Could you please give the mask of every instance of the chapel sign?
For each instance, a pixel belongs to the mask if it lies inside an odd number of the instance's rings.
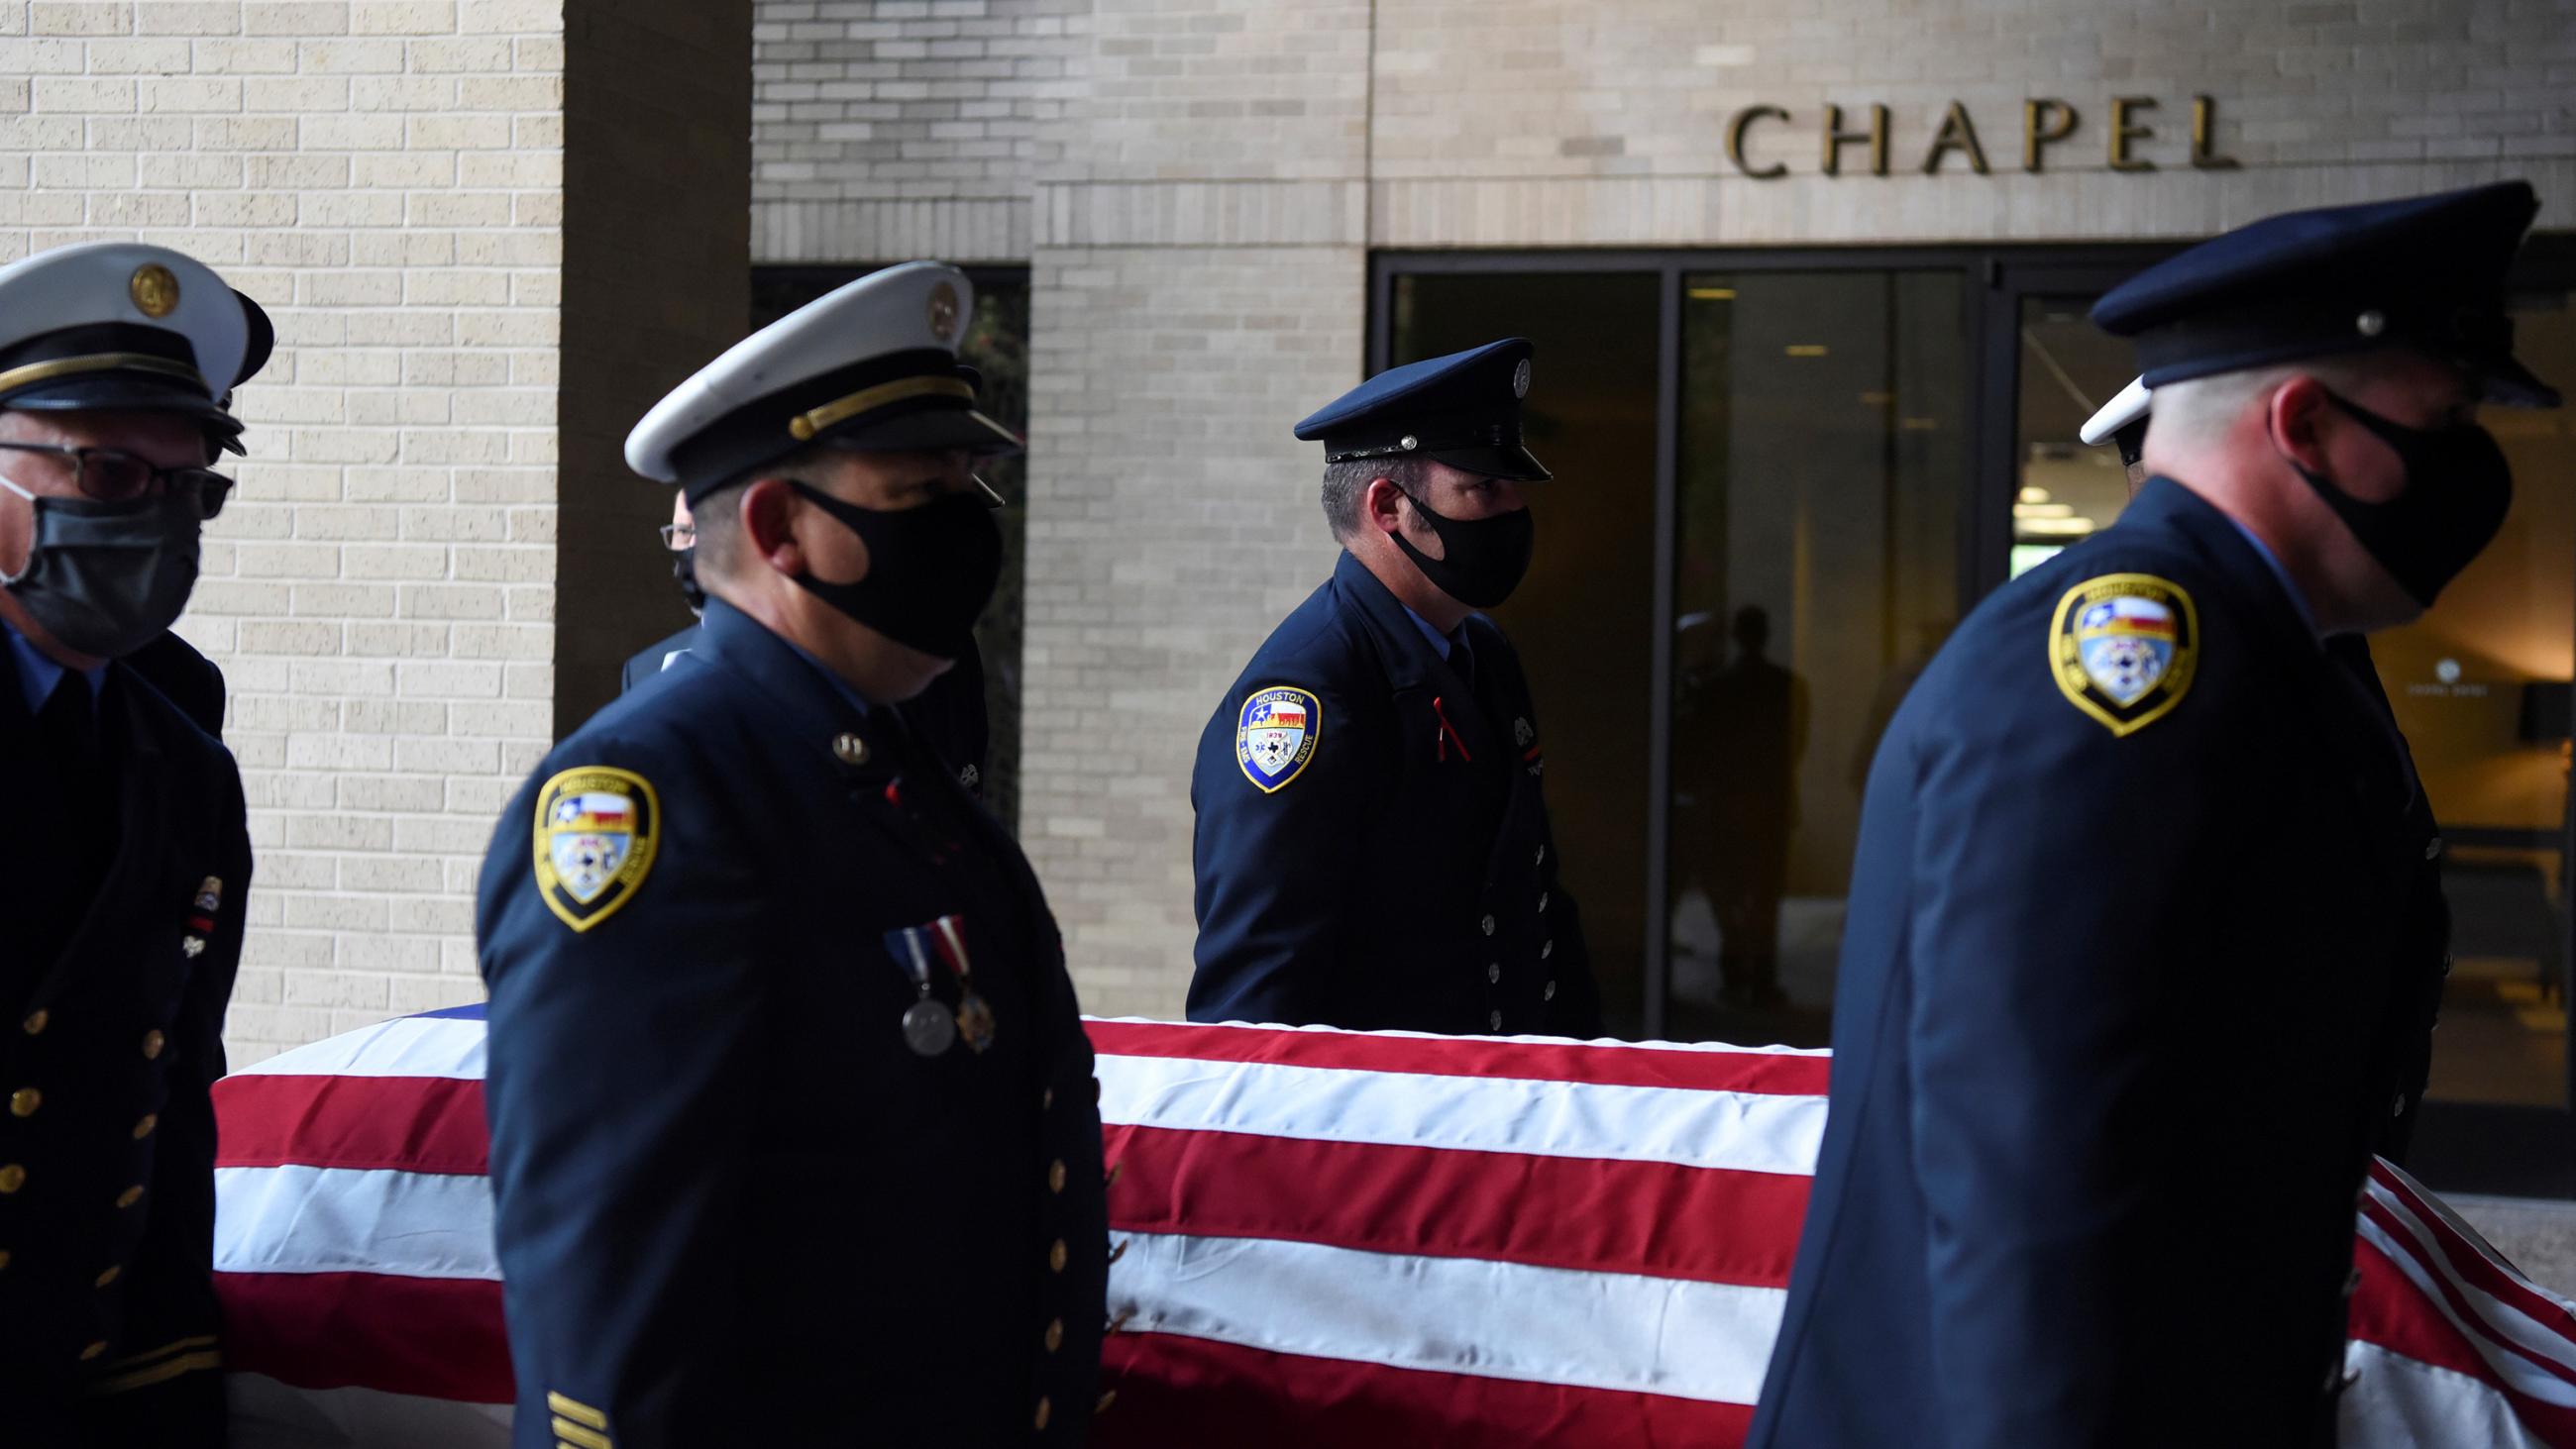
[[[1754,180],[1775,180],[1791,174],[1792,167],[1780,157],[1783,130],[1801,124],[1795,112],[1775,104],[1754,104],[1736,110],[1726,123],[1726,157],[1740,173]],[[1846,153],[1866,150],[1866,175],[1891,175],[1890,107],[1880,103],[1866,107],[1866,119],[1849,116],[1841,105],[1823,105],[1819,127],[1821,175],[1844,176]],[[2102,129],[2109,170],[2134,173],[2158,169],[2146,149],[2157,137],[2158,98],[2148,96],[2110,97]],[[1953,100],[1932,132],[1918,164],[1922,174],[1936,175],[1955,167],[1984,176],[1994,168],[1967,104]],[[2020,170],[2041,173],[2055,148],[2073,142],[2084,123],[2083,113],[2072,103],[2055,97],[2024,100],[2019,134]],[[2187,165],[2202,170],[2233,169],[2238,163],[2214,150],[2215,99],[2203,94],[2192,98]]]

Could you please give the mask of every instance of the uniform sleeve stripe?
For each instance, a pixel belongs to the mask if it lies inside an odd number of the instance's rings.
[[[206,1349],[215,1347],[218,1342],[217,1336],[209,1334],[184,1337],[143,1352],[112,1361],[105,1365],[105,1372],[116,1373],[143,1367],[170,1355],[193,1349]]]
[[[612,1442],[609,1436],[594,1429],[584,1427],[561,1417],[552,1419],[551,1428],[560,1441],[565,1441],[582,1449],[613,1449]]]
[[[224,1364],[220,1350],[208,1349],[183,1354],[155,1365],[99,1380],[90,1385],[88,1391],[93,1394],[121,1393],[165,1382],[188,1372],[218,1369]]]
[[[605,1413],[556,1391],[549,1391],[547,1398],[548,1407],[553,1413],[594,1430],[605,1430],[609,1423]],[[603,1437],[600,1444],[605,1445],[606,1441]],[[558,1431],[563,1426],[558,1422]]]

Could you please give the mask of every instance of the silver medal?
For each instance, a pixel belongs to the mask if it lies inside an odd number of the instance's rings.
[[[932,1057],[945,1053],[955,1043],[957,1032],[955,1017],[945,1004],[935,1000],[924,999],[909,1007],[902,1018],[902,1031],[908,1047],[918,1055]]]

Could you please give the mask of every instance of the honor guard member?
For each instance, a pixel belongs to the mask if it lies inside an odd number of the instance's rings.
[[[581,726],[542,762],[500,820],[479,887],[478,950],[489,989],[491,1170],[522,1449],[685,1449],[722,1444],[1080,1444],[1097,1405],[1107,1254],[1097,1083],[1054,923],[1020,850],[904,725],[897,709],[961,655],[1001,568],[1000,534],[970,478],[971,459],[1019,445],[981,412],[953,352],[974,300],[963,272],[925,261],[870,274],[754,334],[657,403],[627,440],[634,469],[684,490],[696,518],[704,632],[682,659]]]
[[[2397,943],[2399,1001],[2406,1007],[2391,1017],[2386,1059],[2397,1063],[2396,1080],[2373,1152],[2403,1165],[2427,1086],[2441,999],[2452,964],[2449,909],[2441,881],[2442,835],[2362,632],[2342,632],[2324,636],[2321,647],[2332,660],[2349,672],[2357,692],[2371,705],[2371,717],[2383,723],[2403,777],[2403,854],[2415,861],[2405,888],[2406,901]],[[2149,476],[2142,458],[2152,403],[2150,390],[2140,378],[2131,382],[2084,425],[2079,436],[2089,445],[2113,442],[2128,474],[2133,496]]]
[[[2383,714],[2319,639],[2412,621],[2496,533],[2512,491],[2506,456],[2474,419],[2479,402],[2550,406],[2557,396],[2511,357],[2504,276],[2537,202],[2517,184],[2269,218],[2181,253],[2105,295],[2094,320],[2135,343],[2155,403],[2144,455],[2153,475],[2114,526],[2001,587],[1971,614],[1918,681],[1882,741],[1866,791],[1837,996],[1831,1107],[1780,1334],[1749,1440],[1754,1446],[2329,1445],[2343,1366],[2356,1196],[2389,1113],[2414,1004],[2404,925],[2422,848],[2405,806],[2413,789]]]
[[[1197,942],[1187,1015],[1198,1021],[1238,1020],[1448,1033],[1599,1036],[1602,1020],[1575,903],[1562,884],[1541,790],[1544,751],[1535,708],[1515,650],[1483,611],[1504,602],[1532,558],[1533,524],[1520,490],[1551,476],[1522,445],[1520,407],[1530,385],[1532,344],[1509,339],[1386,371],[1296,425],[1296,437],[1325,443],[1324,513],[1343,550],[1331,577],[1274,631],[1219,702],[1201,738],[1194,775]]]
[[[65,246],[0,268],[0,676],[0,749],[15,772],[14,828],[0,842],[0,1101],[0,1439],[29,1445],[206,1446],[224,1441],[220,1318],[211,1285],[215,1132],[208,1087],[225,1069],[220,1033],[240,953],[250,858],[236,762],[203,726],[221,720],[221,675],[168,634],[198,576],[201,526],[220,511],[232,485],[208,466],[239,441],[231,391],[266,362],[273,334],[262,310],[199,262],[162,247],[116,242]]]
[[[948,764],[961,785],[980,801],[989,751],[989,732],[984,673],[979,649],[970,636],[963,653],[919,695],[896,706],[913,732]],[[658,530],[682,596],[693,617],[703,616],[705,596],[695,574],[696,528],[685,494],[674,492],[672,521]],[[697,643],[701,626],[695,623],[631,657],[624,666],[620,691],[632,689],[668,668]],[[1005,506],[1000,494],[978,476],[974,484],[991,509]]]

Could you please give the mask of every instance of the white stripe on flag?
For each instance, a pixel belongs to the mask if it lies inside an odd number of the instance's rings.
[[[513,1408],[508,1405],[477,1405],[356,1387],[313,1389],[291,1387],[265,1375],[237,1372],[226,1375],[230,1413],[229,1440],[234,1449],[508,1449]]]
[[[1827,1115],[1823,1097],[1403,1073],[1120,1055],[1101,1059],[1101,1113],[1105,1123],[1179,1130],[1216,1130],[1288,1138],[1675,1164],[1688,1167],[1810,1175]]]
[[[2449,1369],[2420,1362],[2373,1343],[2355,1340],[2347,1343],[2346,1371],[2357,1376],[2338,1401],[2338,1449],[2429,1449],[2433,1446],[2485,1449],[2548,1449],[2544,1442],[2523,1426],[2507,1398],[2493,1385]]]
[[[1131,1328],[1208,1339],[1272,1352],[1500,1379],[1644,1392],[1701,1401],[1750,1404],[1757,1395],[1785,1305],[1783,1290],[1526,1266],[1478,1259],[1385,1254],[1290,1241],[1137,1234],[1111,1274],[1111,1310],[1137,1309]]]
[[[2396,1239],[2377,1222],[2365,1216],[2359,1220],[2359,1234],[2389,1258],[2464,1337],[2503,1384],[2549,1405],[2576,1408],[2576,1388],[2494,1342],[2499,1338],[2522,1339],[2533,1329],[2526,1317],[2463,1281],[2434,1248]],[[2436,1272],[2459,1292],[2485,1322],[2466,1322],[2433,1279]],[[2567,1352],[2563,1342],[2552,1352],[2542,1345],[2532,1345],[2545,1356],[2555,1359]],[[2411,1233],[2422,1234],[2424,1229],[2405,1214]],[[2368,1185],[2375,1196],[2383,1192],[2377,1183]],[[2404,1216],[2404,1207],[2391,1204]]]
[[[498,1280],[490,1183],[487,1177],[293,1166],[218,1168],[215,1174],[218,1204],[213,1266],[217,1272],[266,1273],[358,1272],[424,1278]]]
[[[242,1069],[242,1074],[333,1075],[367,1077],[437,1077],[479,1080],[485,1075],[486,1023],[477,1019],[410,1017],[400,1018],[297,1048]]]

